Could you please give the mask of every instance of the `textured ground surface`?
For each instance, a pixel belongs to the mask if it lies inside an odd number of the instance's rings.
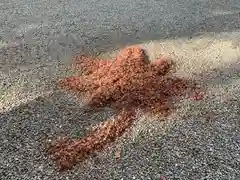
[[[240,179],[240,132],[239,112],[240,56],[240,3],[236,0],[221,0],[215,1],[202,0],[176,1],[178,0],[118,1],[106,0],[97,2],[92,0],[84,1],[71,0],[67,1],[10,1],[2,0],[0,4],[0,111],[0,177],[7,180],[16,179],[142,179],[159,179],[162,175],[169,179]],[[195,78],[209,89],[209,98],[200,102],[180,102],[178,111],[165,121],[153,120],[142,116],[130,132],[112,147],[94,157],[65,174],[59,174],[53,165],[44,155],[44,141],[55,136],[63,134],[77,136],[83,134],[86,129],[102,120],[106,119],[110,112],[103,112],[92,114],[84,111],[74,97],[54,89],[54,80],[72,72],[66,71],[65,64],[75,52],[100,53],[104,56],[110,56],[113,50],[131,43],[139,44],[147,49],[152,60],[161,53],[169,54],[177,63],[178,74]],[[114,158],[120,154],[120,160]]]

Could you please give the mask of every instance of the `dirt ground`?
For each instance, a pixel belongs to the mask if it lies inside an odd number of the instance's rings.
[[[0,34],[0,127],[0,177],[7,180],[16,179],[141,179],[159,179],[164,176],[168,179],[231,179],[236,180],[240,178],[240,124],[239,120],[240,44],[239,19],[240,5],[237,1],[209,1],[205,0],[201,1],[194,0],[188,1],[159,1],[151,0],[138,2],[129,0],[121,1],[87,2],[72,0],[67,2],[59,1],[16,1],[4,1],[0,3],[0,9],[4,11],[0,18],[1,29]],[[49,139],[61,135],[80,136],[93,125],[105,120],[112,113],[108,109],[94,114],[86,112],[81,106],[81,102],[72,95],[60,90],[55,87],[55,81],[62,77],[73,73],[67,68],[71,60],[71,56],[78,52],[83,52],[105,57],[113,56],[118,49],[129,44],[137,44],[146,49],[151,60],[163,53],[169,55],[177,64],[177,70],[176,75],[188,77],[194,79],[207,88],[208,97],[202,101],[184,101],[176,104],[177,110],[169,118],[151,119],[146,115],[139,116],[139,120],[134,124],[133,128],[115,143],[72,170],[62,174],[57,171],[54,165],[44,154],[44,142]]]

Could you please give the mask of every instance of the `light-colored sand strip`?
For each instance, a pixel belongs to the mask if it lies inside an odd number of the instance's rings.
[[[190,76],[194,75],[199,78],[198,74],[205,73],[214,69],[225,68],[230,67],[232,64],[239,63],[240,59],[240,32],[234,32],[230,33],[213,34],[215,33],[202,34],[194,37],[192,39],[184,38],[146,42],[138,45],[147,50],[151,61],[163,54],[169,55],[177,65],[177,73],[183,76]],[[9,87],[1,89],[0,110],[8,109],[35,98],[40,95],[44,95],[48,90],[48,93],[53,92],[49,85],[46,91],[46,83],[52,80],[54,80],[71,73],[65,65],[60,65],[57,63],[53,63],[50,65],[37,68],[31,67],[26,67],[27,71],[23,71],[19,73],[10,72],[8,75],[2,73],[1,78],[6,80],[10,78],[15,80]],[[113,57],[117,52],[109,52],[100,56],[105,57]],[[18,76],[14,77],[16,73]]]

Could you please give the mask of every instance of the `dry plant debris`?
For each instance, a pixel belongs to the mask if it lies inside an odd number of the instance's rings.
[[[108,106],[116,111],[116,116],[102,123],[85,137],[78,137],[80,139],[60,140],[50,147],[49,152],[53,160],[55,160],[61,171],[72,168],[78,162],[83,160],[89,155],[97,150],[104,148],[104,146],[113,141],[118,137],[122,135],[126,129],[130,127],[133,122],[136,118],[136,111],[139,110],[156,114],[168,115],[172,107],[171,102],[173,99],[186,97],[187,92],[197,92],[196,85],[188,80],[172,76],[169,72],[171,66],[171,62],[165,58],[160,58],[155,60],[150,63],[146,62],[148,57],[144,49],[135,46],[131,46],[122,50],[113,61],[97,59],[90,57],[80,56],[76,57],[76,67],[80,69],[83,73],[79,76],[73,76],[60,80],[59,85],[63,88],[84,95],[89,95],[87,105],[91,108],[95,109]]]

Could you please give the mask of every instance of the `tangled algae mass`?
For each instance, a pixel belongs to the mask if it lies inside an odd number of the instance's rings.
[[[187,97],[185,95],[191,92],[197,93],[196,84],[185,79],[173,76],[169,72],[171,68],[171,62],[165,58],[160,58],[155,60],[150,63],[147,61],[148,57],[144,49],[132,46],[124,49],[117,55],[113,61],[107,60],[95,59],[91,57],[81,56],[76,57],[76,67],[80,69],[83,73],[79,76],[74,76],[68,77],[59,81],[59,85],[63,88],[77,93],[90,95],[87,101],[87,105],[93,109],[106,106],[112,108],[116,113],[115,117],[105,121],[97,128],[91,131],[87,136],[76,139],[60,140],[50,147],[48,151],[53,159],[61,170],[71,169],[76,163],[85,159],[93,152],[102,149],[106,145],[122,135],[126,129],[130,127],[136,118],[136,111],[141,110],[142,112],[149,113],[167,115],[171,112],[172,107],[171,102],[174,99]]]

